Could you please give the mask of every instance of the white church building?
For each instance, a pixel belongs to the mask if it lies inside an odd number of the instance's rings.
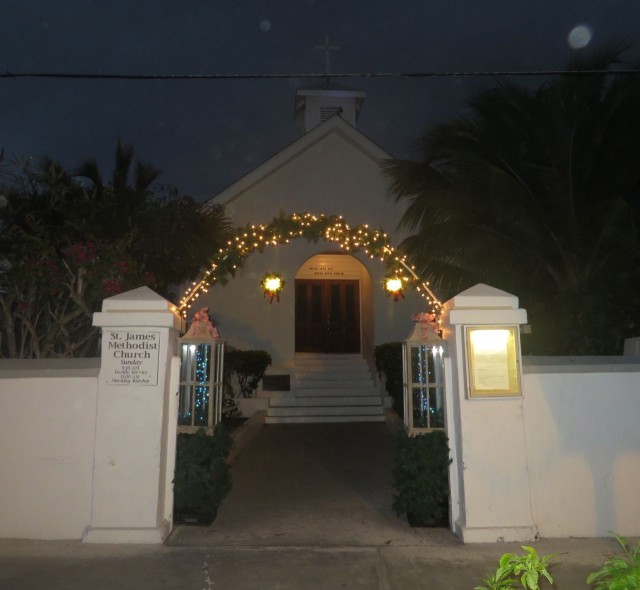
[[[411,316],[427,310],[427,302],[410,286],[398,297],[389,296],[382,284],[388,269],[383,261],[359,244],[328,240],[324,234],[316,242],[291,236],[290,243],[267,247],[248,256],[227,284],[218,283],[192,303],[192,312],[206,305],[223,338],[235,348],[266,350],[274,359],[255,401],[241,400],[245,414],[259,408],[268,410],[267,422],[383,420],[383,399],[376,375],[372,352],[377,344],[405,339],[412,325]],[[250,226],[263,227],[280,215],[342,216],[345,227],[365,226],[372,232],[385,232],[387,243],[396,247],[402,237],[397,229],[404,207],[388,197],[388,180],[380,169],[381,162],[392,157],[356,128],[366,93],[329,83],[296,91],[295,116],[304,123],[304,135],[214,197],[209,203],[223,205],[228,216],[238,226],[249,226],[247,242],[257,239]],[[268,273],[277,273],[284,281],[284,289],[272,302],[261,289],[261,279]]]

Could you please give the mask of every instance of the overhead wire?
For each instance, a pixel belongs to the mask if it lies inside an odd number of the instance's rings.
[[[197,74],[131,74],[113,73],[31,72],[26,71],[20,72],[6,71],[0,74],[0,78],[7,79],[33,78],[52,79],[107,80],[136,80],[140,81],[153,80],[221,80],[238,79],[242,80],[263,79],[313,79],[384,78],[427,78],[466,77],[524,77],[547,76],[578,76],[601,75],[635,75],[640,74],[640,69],[634,68],[627,69],[565,70],[522,70],[468,71],[427,71],[405,72],[375,72],[325,73],[219,73]]]

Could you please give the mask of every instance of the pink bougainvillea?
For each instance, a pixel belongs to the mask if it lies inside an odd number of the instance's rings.
[[[106,295],[113,295],[122,292],[122,286],[121,282],[117,279],[113,278],[102,278],[101,283],[102,287]]]
[[[67,247],[63,252],[64,256],[77,264],[81,265],[94,259],[96,254],[95,243],[88,241],[84,242],[77,242]]]

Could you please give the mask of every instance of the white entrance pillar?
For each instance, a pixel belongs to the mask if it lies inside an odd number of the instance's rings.
[[[448,387],[447,412],[447,427],[453,459],[451,476],[453,529],[466,542],[531,541],[537,533],[532,516],[521,388],[519,326],[527,322],[526,310],[518,308],[518,297],[484,284],[479,284],[454,297],[444,305],[443,338],[448,341],[452,364],[452,387]],[[499,352],[473,344],[473,337],[478,335],[511,339]]]
[[[177,355],[177,341],[182,320],[172,304],[146,286],[104,300],[101,312],[95,313],[93,323],[102,328],[102,351],[98,390],[91,520],[83,536],[83,541],[93,543],[161,543],[170,532],[172,524],[172,484],[175,456],[179,359]]]

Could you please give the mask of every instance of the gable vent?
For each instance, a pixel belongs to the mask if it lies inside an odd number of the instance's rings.
[[[361,91],[352,90],[329,82],[318,86],[307,88],[301,88],[296,91],[296,119],[304,122],[305,133],[311,130],[336,115],[354,128],[366,94]]]
[[[341,114],[343,109],[339,106],[325,106],[320,108],[320,112],[321,122],[324,122],[333,116]]]

